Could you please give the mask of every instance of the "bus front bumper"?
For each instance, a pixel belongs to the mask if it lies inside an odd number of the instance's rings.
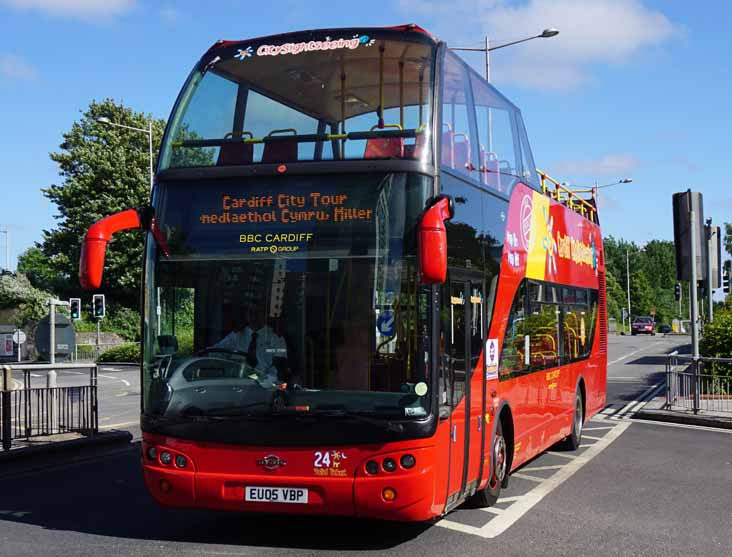
[[[435,494],[446,493],[435,484],[434,447],[401,442],[393,446],[318,448],[308,447],[277,449],[258,447],[242,447],[185,441],[144,433],[142,459],[144,480],[149,492],[160,505],[168,507],[182,507],[247,512],[313,515],[334,515],[403,521],[425,521],[442,513],[445,503]],[[402,457],[410,454],[415,463],[407,469],[401,465]],[[366,468],[366,462],[372,462],[370,472]]]

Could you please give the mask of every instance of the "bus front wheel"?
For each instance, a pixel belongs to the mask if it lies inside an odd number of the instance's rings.
[[[494,505],[499,498],[502,485],[506,480],[508,460],[508,451],[505,439],[503,435],[502,425],[499,418],[496,428],[491,455],[493,461],[492,474],[485,488],[477,492],[473,497],[473,502],[476,506],[483,507],[488,507]]]

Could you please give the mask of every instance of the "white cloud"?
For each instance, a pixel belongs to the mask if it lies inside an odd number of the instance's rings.
[[[34,67],[29,64],[25,59],[13,54],[0,54],[0,78],[4,81],[34,81],[38,79],[38,74]]]
[[[662,12],[645,7],[641,0],[528,0],[520,3],[503,0],[480,2],[465,0],[400,0],[401,9],[434,19],[435,31],[451,44],[479,41],[487,33],[495,44],[540,34],[543,29],[553,27],[560,30],[560,35],[550,39],[539,39],[495,52],[491,61],[496,70],[494,78],[498,81],[551,90],[565,90],[573,88],[589,80],[591,66],[598,64],[614,64],[626,62],[643,50],[660,44],[672,37],[678,30]]]
[[[631,154],[606,154],[598,159],[592,160],[561,161],[551,165],[553,172],[560,176],[573,176],[610,177],[620,179],[625,177],[624,175],[638,168],[643,163]]]
[[[174,8],[170,6],[166,6],[159,10],[159,15],[161,19],[165,24],[170,25],[175,25],[180,22],[181,17],[180,13]]]
[[[20,9],[35,10],[53,16],[81,19],[87,21],[93,21],[101,19],[107,19],[124,14],[134,7],[136,0],[0,0],[4,4]]]

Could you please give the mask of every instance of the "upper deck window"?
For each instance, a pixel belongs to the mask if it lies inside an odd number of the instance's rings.
[[[520,112],[516,107],[453,53],[447,50],[444,57],[442,88],[442,105],[441,166],[488,189],[509,195],[514,185],[520,181],[538,189],[537,176]]]
[[[209,58],[195,70],[177,105],[166,135],[160,169],[175,167],[227,165],[349,159],[408,159],[429,160],[433,55],[433,47],[424,43],[366,37],[317,37],[305,34],[302,39],[290,37],[242,43],[213,50]]]

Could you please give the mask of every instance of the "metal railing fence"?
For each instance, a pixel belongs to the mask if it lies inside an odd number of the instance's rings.
[[[670,409],[678,408],[691,411],[695,414],[701,412],[728,413],[732,416],[732,375],[725,375],[705,373],[707,369],[711,370],[715,366],[719,367],[728,364],[732,364],[732,358],[700,357],[696,359],[690,356],[680,355],[676,351],[668,354],[666,366],[666,406]]]
[[[29,440],[34,437],[45,436],[68,433],[79,433],[85,435],[95,435],[98,431],[97,369],[95,364],[17,364],[2,366],[2,390],[0,398],[0,440],[4,450],[10,450],[13,441],[22,439]],[[78,370],[89,369],[89,382],[85,385],[56,386],[57,370]],[[23,389],[12,390],[11,373],[16,370],[23,372]],[[45,380],[45,386],[33,386],[33,382],[39,383],[38,378]]]
[[[73,357],[73,362],[93,362],[97,360],[101,354],[109,349],[120,345],[120,343],[101,343],[99,344],[79,344],[75,345]]]

